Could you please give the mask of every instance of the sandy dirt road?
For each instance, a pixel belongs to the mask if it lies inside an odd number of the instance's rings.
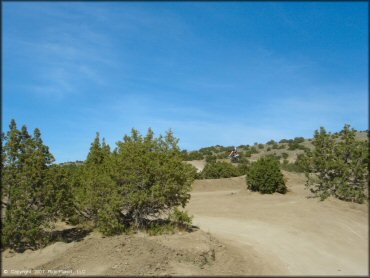
[[[55,276],[54,271],[71,271],[73,275],[133,275],[137,276],[148,275],[276,275],[368,275],[368,215],[367,205],[353,204],[332,199],[321,202],[316,199],[306,199],[308,192],[304,190],[304,176],[283,172],[288,179],[289,192],[285,194],[264,195],[246,191],[244,177],[213,180],[198,180],[194,182],[191,200],[186,209],[195,216],[192,223],[200,228],[191,233],[184,233],[151,237],[145,234],[105,237],[95,232],[83,237],[79,241],[65,242],[57,242],[39,250],[16,253],[7,250],[2,253],[2,274],[18,275],[10,271],[39,270],[51,271],[51,276]],[[71,228],[63,226],[59,229]]]
[[[246,191],[244,177],[215,180],[197,180],[193,187],[192,198],[187,208],[190,213],[194,215],[194,224],[214,235],[219,239],[239,249],[241,253],[250,256],[252,248],[255,252],[253,256],[258,257],[260,262],[265,264],[257,274],[274,275],[368,275],[368,212],[367,205],[353,204],[333,199],[328,199],[323,202],[312,198],[306,198],[309,193],[304,188],[304,176],[285,172],[283,173],[288,179],[287,185],[290,191],[284,195],[279,194],[265,195]]]

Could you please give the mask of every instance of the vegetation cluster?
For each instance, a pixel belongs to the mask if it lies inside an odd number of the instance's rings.
[[[141,229],[153,229],[161,233],[160,225],[179,229],[191,225],[191,219],[185,212],[177,210],[180,206],[184,208],[190,197],[191,186],[196,174],[195,168],[183,162],[177,139],[173,135],[172,131],[168,131],[165,136],[154,137],[153,131],[149,129],[146,136],[142,136],[137,130],[133,129],[130,136],[125,135],[122,141],[117,142],[116,148],[112,151],[104,139],[100,141],[99,132],[92,144],[86,160],[83,164],[75,163],[61,165],[53,164],[54,158],[48,147],[43,144],[40,131],[35,129],[33,136],[28,133],[26,125],[19,131],[13,119],[6,134],[2,134],[2,203],[4,207],[2,218],[2,246],[20,250],[43,246],[50,240],[53,223],[60,218],[74,224],[88,225],[99,230],[105,235],[109,235]]]
[[[36,128],[31,135],[24,124],[20,130],[12,119],[8,132],[1,135],[2,227],[2,248],[9,247],[18,250],[43,246],[52,239],[53,222],[61,220],[77,225],[84,225],[100,231],[106,235],[134,232],[139,229],[146,230],[149,234],[172,233],[178,229],[189,229],[192,219],[183,209],[190,198],[191,185],[195,178],[202,179],[228,178],[245,175],[248,189],[266,194],[277,192],[284,194],[287,190],[281,169],[294,172],[303,172],[306,177],[306,187],[317,197],[323,200],[330,196],[346,201],[361,203],[368,199],[368,168],[369,160],[368,141],[356,140],[356,131],[346,124],[341,132],[330,134],[322,127],[314,132],[314,137],[310,142],[312,149],[301,145],[304,141],[304,137],[297,137],[292,140],[283,139],[278,143],[271,140],[264,145],[256,143],[252,146],[242,145],[238,147],[240,156],[236,164],[218,160],[227,158],[232,147],[214,146],[190,152],[180,150],[177,140],[170,129],[164,136],[155,137],[151,128],[144,137],[135,128],[119,142],[113,150],[98,133],[92,143],[86,160],[69,163],[55,164],[55,159],[47,146],[43,143],[40,130]],[[249,158],[260,150],[280,149],[287,144],[289,150],[285,152],[263,155],[255,162],[250,163]],[[205,159],[207,163],[201,173],[197,173],[195,167],[183,162],[191,159]],[[290,163],[288,151],[300,149],[294,162]]]
[[[198,176],[197,178],[202,179],[212,179],[227,178],[245,175],[248,170],[248,166],[249,162],[247,160],[243,160],[235,166],[234,164],[222,161],[218,161],[207,163],[202,171]]]
[[[287,188],[282,174],[280,168],[279,162],[272,156],[266,156],[261,158],[257,161],[251,164],[247,173],[246,178],[247,188],[253,191],[257,191],[264,194],[270,194],[276,192],[283,194],[287,192]]]
[[[304,170],[307,179],[306,186],[313,194],[323,200],[330,196],[343,200],[352,202],[361,203],[368,198],[368,193],[369,175],[368,171],[369,159],[369,150],[367,141],[356,140],[356,130],[345,124],[343,130],[336,134],[327,133],[325,128],[321,127],[320,130],[316,130],[312,142],[314,149],[311,151],[307,151],[305,156],[302,160],[301,164]]]

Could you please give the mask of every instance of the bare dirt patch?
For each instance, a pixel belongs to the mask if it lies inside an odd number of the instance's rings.
[[[247,273],[251,274],[255,268],[250,261],[245,261],[237,249],[227,246],[201,230],[188,233],[178,233],[173,235],[149,236],[145,234],[115,236],[111,237],[104,237],[97,233],[90,233],[83,241],[67,243],[58,242],[37,251],[27,251],[17,254],[6,250],[3,254],[3,274],[6,269],[9,275],[13,271],[30,270],[33,275],[36,270],[44,270],[46,275],[64,271],[68,275],[173,275],[213,275],[217,274],[232,275]]]
[[[265,265],[261,274],[266,275],[286,274],[301,275],[368,275],[368,211],[367,204],[362,205],[349,203],[334,199],[329,199],[321,202],[317,199],[306,198],[309,194],[304,188],[304,175],[283,172],[288,179],[287,185],[290,192],[284,195],[280,194],[264,195],[246,190],[245,180],[241,178],[235,178],[219,180],[200,180],[195,183],[191,200],[187,208],[195,217],[194,224],[214,235],[219,239],[239,249],[242,254],[248,256],[250,246]]]
[[[197,170],[198,173],[202,171],[205,166],[206,163],[205,160],[195,160],[191,161],[186,161],[186,163],[193,165]]]

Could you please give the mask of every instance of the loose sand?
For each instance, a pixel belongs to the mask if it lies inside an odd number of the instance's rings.
[[[253,248],[258,257],[265,259],[270,269],[264,269],[262,274],[271,275],[278,274],[297,275],[368,275],[368,210],[367,205],[353,204],[330,198],[322,202],[317,199],[305,198],[310,194],[304,188],[304,176],[300,174],[284,173],[288,180],[287,184],[289,191],[286,195],[279,194],[265,195],[245,190],[244,177],[240,177],[221,180],[199,180],[194,183],[192,197],[187,209],[195,216],[194,224],[214,235],[219,239],[241,250],[247,256],[248,248]]]

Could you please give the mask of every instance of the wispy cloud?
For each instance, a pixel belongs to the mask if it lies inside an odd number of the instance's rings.
[[[52,24],[43,26],[38,31],[33,34],[36,37],[20,37],[8,32],[4,38],[4,49],[6,56],[10,51],[15,59],[26,60],[25,69],[27,73],[27,82],[19,85],[24,89],[39,96],[48,97],[55,100],[59,100],[72,94],[79,94],[84,88],[86,83],[94,84],[98,86],[105,84],[104,69],[115,66],[114,53],[109,42],[109,37],[85,24],[78,25],[75,17],[60,11],[59,9],[48,6],[35,11],[35,13],[50,16],[44,20],[53,22]],[[56,17],[64,20],[54,21]],[[81,15],[77,19],[82,20]]]
[[[301,136],[312,136],[312,131],[322,125],[331,130],[338,130],[345,121],[363,128],[367,111],[366,59],[364,42],[363,19],[357,20],[359,12],[352,9],[350,15],[339,7],[321,9],[322,17],[318,16],[312,5],[284,3],[172,3],[93,2],[85,3],[5,3],[3,44],[4,58],[4,100],[8,118],[14,115],[21,121],[42,127],[53,136],[53,145],[63,145],[57,151],[64,158],[85,155],[96,131],[100,131],[112,145],[133,127],[145,132],[151,126],[158,135],[171,127],[181,140],[182,147],[191,149],[214,144],[236,145]],[[334,10],[346,16],[342,24]],[[321,22],[309,22],[315,17]],[[334,29],[333,22],[339,23]]]

